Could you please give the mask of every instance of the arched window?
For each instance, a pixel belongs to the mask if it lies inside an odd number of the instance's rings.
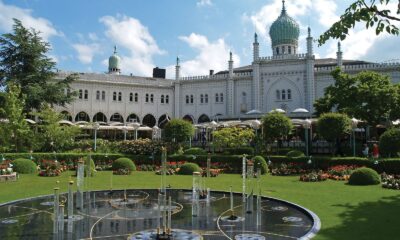
[[[154,95],[152,93],[150,96],[150,102],[153,103],[154,101]]]
[[[133,102],[133,93],[130,93],[129,97],[129,101],[132,102]]]
[[[113,92],[113,101],[117,101],[117,93],[115,92]]]
[[[121,103],[122,99],[122,92],[119,92],[118,95],[118,101],[120,101]]]
[[[287,92],[287,99],[290,100],[292,99],[291,90],[292,89],[288,89]]]
[[[193,95],[190,95],[190,103],[193,104],[194,103],[194,99]]]
[[[215,95],[215,102],[218,103],[219,101],[219,95],[217,92]]]
[[[168,104],[169,104],[169,95],[166,95],[165,98],[165,103]]]
[[[164,95],[161,95],[161,103],[164,104]]]
[[[105,91],[102,91],[102,101],[105,101],[106,95]]]
[[[81,88],[79,91],[79,99],[82,99],[83,97],[83,91]]]
[[[190,96],[186,95],[186,104],[189,104],[189,97]]]
[[[100,100],[100,91],[96,91],[96,100]]]
[[[246,92],[242,92],[242,102],[243,104],[247,103],[247,96]]]
[[[205,103],[208,104],[208,94],[205,94]]]
[[[84,99],[86,99],[87,101],[88,97],[88,90],[85,90],[84,93]]]
[[[138,93],[135,93],[135,102],[138,102]]]
[[[282,98],[282,100],[286,100],[286,91],[284,90],[282,90],[281,100]]]
[[[223,103],[224,102],[223,93],[220,93],[220,102]]]
[[[204,96],[202,93],[200,96],[200,103],[203,104],[204,102]]]
[[[146,93],[145,98],[145,102],[148,103],[149,101],[149,95],[150,94]]]
[[[288,54],[291,54],[292,51],[290,50],[292,50],[290,45],[289,47],[288,45]]]
[[[281,96],[280,94],[280,90],[276,90],[276,96],[277,100],[280,100]]]
[[[279,47],[276,47],[276,54],[279,55]]]

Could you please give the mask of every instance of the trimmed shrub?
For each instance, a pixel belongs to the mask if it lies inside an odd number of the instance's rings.
[[[254,164],[254,169],[256,173],[259,168],[261,169],[261,174],[266,174],[268,171],[268,166],[265,159],[261,156],[256,156],[253,158]]]
[[[197,164],[193,163],[186,163],[182,165],[178,172],[178,174],[183,175],[192,175],[194,171],[195,172],[200,172],[201,170],[199,166]]]
[[[13,166],[13,170],[18,173],[23,174],[30,174],[35,173],[37,169],[37,165],[32,161],[28,159],[27,159],[20,158],[13,161],[12,162]]]
[[[301,151],[295,150],[291,150],[293,151],[289,151],[287,154],[287,157],[290,158],[306,157],[305,156],[305,154]]]
[[[380,177],[378,173],[374,170],[370,168],[358,168],[360,169],[356,169],[351,175],[349,179],[349,184],[352,185],[375,185],[380,183]]]
[[[116,171],[123,169],[128,169],[130,171],[136,171],[136,167],[132,160],[128,158],[120,158],[113,162],[112,167],[113,170]]]
[[[189,155],[207,155],[207,153],[204,149],[200,148],[190,148],[186,150],[185,149],[184,154]]]
[[[242,154],[250,155],[254,155],[254,149],[251,147],[239,147],[237,148],[224,148],[224,150],[227,154],[232,155],[244,155]]]
[[[400,129],[394,128],[390,129],[389,129],[383,133],[380,137],[379,143],[380,149],[384,155],[389,156],[398,156],[398,155],[400,151]]]

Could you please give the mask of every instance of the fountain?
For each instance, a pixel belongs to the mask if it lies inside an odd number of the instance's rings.
[[[76,208],[82,210],[83,210],[83,196],[84,178],[84,162],[81,158],[78,162],[77,171],[77,188],[76,201],[77,203]]]

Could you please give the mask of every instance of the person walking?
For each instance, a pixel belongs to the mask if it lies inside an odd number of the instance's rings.
[[[374,143],[376,144],[373,144],[373,151],[372,149],[373,158],[375,159],[379,158],[379,149],[378,144]]]

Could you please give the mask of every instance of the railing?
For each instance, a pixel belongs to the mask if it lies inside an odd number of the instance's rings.
[[[303,59],[307,58],[308,54],[304,53],[300,54],[288,54],[273,56],[261,57],[257,59],[260,61],[265,61],[282,60],[290,60],[295,59],[293,60],[299,59]]]
[[[343,65],[342,68],[344,70],[359,70],[378,69],[383,69],[387,68],[400,67],[400,63],[395,63],[375,63],[367,64],[347,65]],[[318,72],[330,72],[337,68],[337,66],[330,66],[328,67],[315,67],[315,71]]]

